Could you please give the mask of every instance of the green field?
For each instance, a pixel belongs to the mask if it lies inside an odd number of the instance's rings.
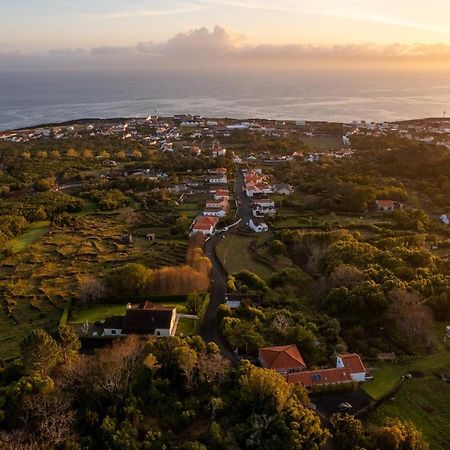
[[[26,232],[19,236],[9,241],[5,244],[5,248],[13,253],[17,253],[22,251],[27,248],[31,244],[39,240],[44,234],[48,232],[50,223],[49,221],[41,221],[32,223]]]
[[[431,450],[446,450],[450,448],[450,384],[442,382],[434,375],[428,375],[423,378],[418,378],[410,380],[406,380],[393,398],[386,401],[377,409],[371,413],[366,419],[367,423],[381,424],[386,417],[394,417],[413,422],[424,434],[429,442]]]
[[[450,448],[450,384],[442,382],[436,374],[442,368],[450,369],[450,353],[442,349],[440,352],[430,356],[421,358],[405,364],[386,364],[374,369],[374,380],[364,384],[363,388],[373,399],[379,399],[388,394],[395,386],[404,374],[408,372],[420,372],[423,377],[404,380],[398,392],[391,398],[385,401],[374,411],[369,414],[365,420],[369,423],[380,424],[387,417],[396,417],[413,422],[417,427],[421,429],[429,441],[432,449],[442,450]]]
[[[437,369],[445,366],[450,367],[450,352],[443,351],[431,356],[421,358],[406,364],[386,364],[374,369],[374,380],[364,384],[363,388],[373,399],[379,399],[388,393],[396,384],[405,373],[415,370],[423,372],[426,374],[431,374]]]
[[[186,318],[180,318],[178,324],[176,332],[177,336],[187,336],[195,334],[197,328],[198,322],[198,320]]]
[[[122,304],[100,304],[98,305],[94,305],[84,308],[74,309],[72,318],[71,323],[85,323],[83,322],[93,323],[97,321],[101,321],[111,316],[120,315],[124,315],[126,310],[126,305]]]
[[[216,248],[217,254],[225,269],[230,274],[244,270],[248,270],[257,274],[263,278],[268,278],[274,271],[267,265],[256,260],[251,254],[249,247],[251,243],[255,238],[250,236],[228,235],[226,238],[219,241]]]
[[[304,137],[303,142],[312,150],[329,150],[333,149],[335,150],[340,149],[344,146],[342,140],[341,136],[317,135],[310,137]]]

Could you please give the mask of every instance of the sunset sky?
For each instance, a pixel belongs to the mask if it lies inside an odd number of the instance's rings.
[[[2,0],[0,8],[0,55],[18,56],[43,54],[61,57],[77,57],[88,54],[92,56],[104,55],[117,57],[126,54],[167,55],[202,51],[210,54],[222,51],[230,58],[262,58],[295,59],[306,53],[324,57],[348,55],[359,57],[363,54],[379,56],[429,55],[450,61],[450,1],[446,0],[310,0],[64,0]]]

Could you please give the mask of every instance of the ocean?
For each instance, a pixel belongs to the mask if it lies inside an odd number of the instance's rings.
[[[186,113],[199,114],[209,117],[229,117],[241,119],[259,118],[306,120],[343,121],[362,120],[389,121],[429,117],[442,117],[445,110],[450,114],[450,73],[417,72],[368,70],[321,70],[273,71],[254,69],[245,71],[218,70],[178,71],[140,71],[128,73],[124,71],[18,72],[0,71],[0,130],[5,130],[45,123],[87,118],[98,118],[148,116],[156,111],[160,116]]]

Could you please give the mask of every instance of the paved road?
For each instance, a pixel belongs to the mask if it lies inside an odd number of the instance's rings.
[[[215,236],[208,240],[205,245],[205,253],[209,258],[212,263],[210,298],[210,303],[207,310],[199,333],[206,342],[216,342],[220,348],[223,355],[236,365],[239,363],[239,360],[219,333],[218,324],[216,313],[218,306],[225,301],[226,290],[227,274],[224,269],[215,252],[215,245],[224,235],[228,235],[234,232],[236,228],[233,228],[228,231]],[[242,191],[243,181],[243,177],[240,171],[236,174],[235,189],[235,195],[240,204],[238,208],[237,217],[242,219],[242,226],[245,226],[251,215],[251,202]]]
[[[234,364],[237,365],[239,360],[219,333],[218,324],[216,313],[218,306],[225,301],[227,275],[216,255],[215,250],[215,246],[218,240],[222,239],[223,234],[212,237],[205,245],[205,252],[212,263],[210,298],[210,302],[207,310],[199,333],[206,342],[214,342],[220,347],[222,354]]]

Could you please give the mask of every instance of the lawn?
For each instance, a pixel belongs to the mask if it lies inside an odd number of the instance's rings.
[[[73,316],[70,322],[73,323],[83,323],[87,321],[89,323],[93,323],[97,321],[101,321],[111,316],[118,315],[124,315],[126,310],[126,304],[99,304],[97,305],[93,305],[86,307],[80,309],[76,308],[73,311]]]
[[[381,424],[386,417],[394,417],[413,422],[424,434],[429,441],[431,450],[445,450],[450,448],[450,384],[442,382],[435,375],[428,375],[423,378],[417,378],[405,381],[393,399],[389,399],[374,411],[369,414],[365,420],[366,422],[376,424]]]
[[[187,336],[195,334],[195,333],[197,329],[198,320],[194,319],[184,318],[180,318],[178,324],[176,332],[177,336]]]
[[[10,250],[14,254],[22,251],[27,248],[31,244],[39,240],[49,229],[50,221],[40,221],[32,223],[25,233],[9,241],[5,244],[5,248]]]
[[[249,247],[251,243],[256,238],[248,236],[229,235],[224,239],[220,240],[217,245],[216,249],[218,257],[229,274],[235,273],[244,270],[248,270],[255,273],[263,278],[268,278],[274,271],[267,265],[256,260],[251,254]]]
[[[424,372],[426,374],[432,374],[433,371],[444,366],[450,366],[450,353],[446,351],[443,351],[430,356],[421,358],[406,364],[386,364],[374,369],[374,380],[364,384],[363,388],[373,399],[379,399],[388,393],[396,384],[400,379],[402,375],[413,370]]]

